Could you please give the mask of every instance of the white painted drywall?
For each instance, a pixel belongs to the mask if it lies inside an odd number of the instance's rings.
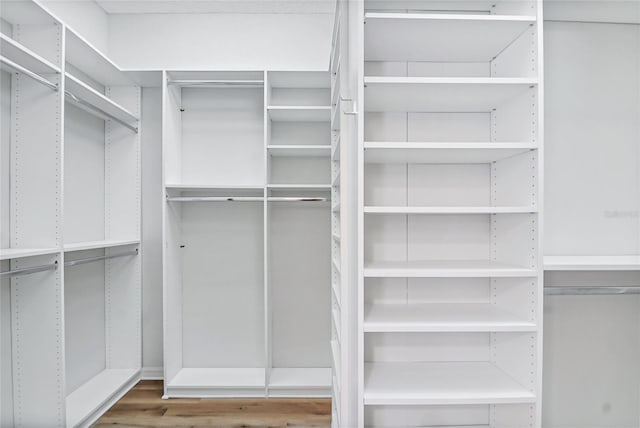
[[[177,14],[135,14],[131,15],[112,15],[109,19],[109,52],[112,60],[124,68],[159,69],[225,69],[238,70],[275,69],[300,70],[305,69],[328,70],[333,16],[328,14]]]
[[[108,51],[108,27],[109,15],[96,3],[92,0],[39,0],[40,4],[46,8],[60,20],[83,37],[98,49],[106,54]]]

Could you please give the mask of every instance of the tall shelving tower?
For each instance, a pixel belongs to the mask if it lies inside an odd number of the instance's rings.
[[[358,264],[358,426],[540,426],[542,311],[542,271],[541,244],[543,87],[542,76],[542,5],[541,1],[403,2],[366,0],[362,3],[360,88],[357,104],[364,107],[359,119],[358,206],[359,259]]]

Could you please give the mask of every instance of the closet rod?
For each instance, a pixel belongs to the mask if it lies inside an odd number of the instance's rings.
[[[545,286],[544,291],[545,295],[612,295],[635,294],[640,294],[640,286]]]
[[[257,87],[264,87],[264,80],[222,80],[200,79],[189,80],[183,79],[179,80],[167,80],[168,85],[182,86],[219,87],[244,87],[248,88]]]
[[[246,197],[222,196],[210,197],[212,196],[203,196],[201,197],[195,196],[193,197],[167,197],[167,201],[172,202],[247,202],[264,201],[264,197],[256,197],[252,196]]]
[[[79,98],[75,95],[68,91],[65,91],[65,93],[71,102],[77,105],[86,111],[103,119],[112,120],[122,125],[136,133],[138,133],[138,127],[132,125],[114,116],[83,100]]]
[[[325,197],[268,197],[268,201],[273,202],[327,202],[331,200]]]
[[[48,265],[42,265],[31,267],[23,268],[1,272],[0,273],[0,278],[19,276],[25,275],[57,269],[57,260],[56,262]]]
[[[565,23],[570,23],[593,24],[603,24],[626,25],[632,25],[636,26],[640,24],[639,22],[634,22],[612,21],[601,21],[579,20],[555,19],[544,19],[544,22]]]
[[[8,59],[3,56],[0,56],[0,61],[6,65],[10,68],[33,79],[46,86],[56,91],[58,90],[58,85],[55,84],[26,68]]]
[[[69,261],[67,261],[63,264],[66,266],[73,266],[90,263],[100,261],[117,258],[123,257],[127,256],[138,255],[138,249],[129,251],[115,254],[111,255],[101,256],[88,258]]]

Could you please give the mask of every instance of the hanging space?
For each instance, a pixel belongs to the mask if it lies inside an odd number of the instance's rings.
[[[61,122],[63,105],[62,76],[63,59],[62,55],[63,25],[31,2],[1,2],[2,25],[0,32],[0,176],[0,426],[26,426],[63,425],[65,396],[62,380],[64,369],[62,324],[62,269],[60,209],[62,154]]]
[[[540,75],[541,2],[413,2],[410,10],[400,10],[394,2],[364,1],[364,58],[362,82],[363,133],[360,137],[360,190],[359,223],[361,254],[359,288],[360,425],[369,426],[470,426],[493,427],[540,426],[542,267],[540,253],[541,222],[539,209],[542,159]]]
[[[267,327],[268,397],[308,397],[329,396],[331,392],[330,314],[330,276],[331,272],[330,223],[331,202],[330,165],[331,148],[330,127],[330,80],[327,72],[267,72],[266,101],[267,198],[266,222],[267,296]]]
[[[549,2],[545,7],[546,129],[545,173],[545,302],[543,422],[545,426],[596,426],[604,428],[640,426],[640,189],[640,2],[597,2],[566,4]]]
[[[70,427],[90,425],[138,381],[141,367],[141,272],[139,251],[140,237],[140,141],[139,126],[141,90],[108,59],[68,28],[66,34],[65,110],[64,119],[64,247],[64,324],[65,352],[66,424]]]
[[[265,226],[264,72],[166,72],[163,81],[163,140],[165,193],[167,198],[164,208],[164,335],[165,393],[167,397],[212,396],[264,396],[266,384],[265,326],[265,261],[264,234]]]

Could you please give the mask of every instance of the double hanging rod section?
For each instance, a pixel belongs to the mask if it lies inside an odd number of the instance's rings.
[[[108,113],[92,104],[81,99],[69,91],[65,90],[65,95],[67,100],[77,105],[90,113],[103,119],[112,120],[131,130],[136,133],[139,131],[137,127]],[[0,56],[0,62],[4,64],[11,69],[32,79],[46,86],[55,91],[59,91],[59,86],[51,81],[3,56]]]
[[[58,262],[56,262],[49,264],[23,268],[0,272],[0,278],[6,278],[31,274],[48,271],[55,270],[58,268]],[[138,255],[139,251],[140,250],[137,249],[110,255],[100,256],[67,261],[64,264],[65,267],[70,267],[90,263],[112,259],[129,256]]]

